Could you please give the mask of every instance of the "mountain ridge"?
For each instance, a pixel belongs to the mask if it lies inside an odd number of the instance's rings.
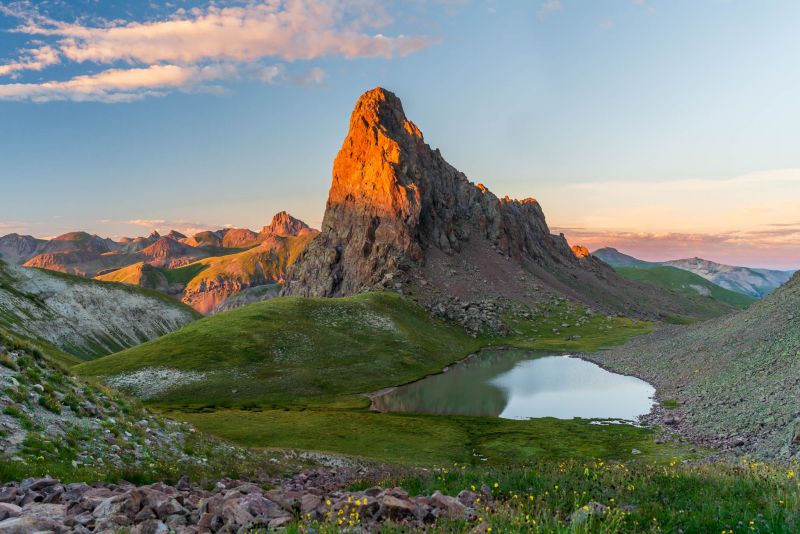
[[[95,279],[105,282],[122,282],[160,291],[177,297],[203,313],[211,313],[229,297],[251,288],[284,282],[287,266],[297,257],[297,246],[306,244],[316,232],[305,223],[282,210],[258,233],[242,227],[200,232],[190,237],[174,230],[162,236],[157,230],[145,237],[123,237],[118,242],[85,232],[70,232],[49,240],[11,234],[0,238],[0,257],[12,263]],[[242,303],[275,295],[273,292],[254,292],[236,302]],[[209,266],[216,267],[201,274]]]
[[[758,298],[762,298],[790,279],[796,271],[786,271],[726,265],[697,257],[657,262],[642,260],[623,253],[612,247],[604,247],[596,250],[592,253],[613,267],[635,267],[644,268],[656,266],[671,266],[694,273],[714,283],[723,288]]]

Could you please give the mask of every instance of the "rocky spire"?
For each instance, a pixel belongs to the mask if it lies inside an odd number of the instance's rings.
[[[349,132],[334,163],[333,178],[320,235],[311,243],[294,269],[290,293],[325,296],[350,294],[400,276],[423,264],[428,247],[435,247],[448,254],[458,252],[466,241],[483,237],[509,257],[534,256],[542,262],[577,262],[564,239],[550,234],[538,203],[533,199],[522,200],[500,199],[481,185],[475,185],[442,158],[441,154],[427,145],[418,127],[406,118],[401,101],[392,93],[380,87],[362,94],[351,116]]]

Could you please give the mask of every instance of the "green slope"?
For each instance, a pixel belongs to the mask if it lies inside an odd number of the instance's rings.
[[[248,446],[312,448],[393,462],[423,464],[447,461],[482,461],[472,453],[479,449],[494,463],[516,463],[544,457],[629,457],[633,448],[644,451],[649,457],[660,457],[675,449],[653,445],[651,430],[592,425],[587,421],[511,421],[492,418],[372,413],[365,393],[415,380],[449,365],[481,347],[497,344],[544,350],[595,350],[649,330],[650,324],[590,313],[580,306],[563,302],[544,305],[533,311],[510,312],[506,317],[513,334],[504,338],[468,336],[462,328],[431,319],[427,311],[399,294],[386,292],[333,299],[278,298],[208,317],[152,342],[75,367],[76,373],[112,383],[207,431]],[[171,388],[161,389],[157,372],[170,376]]]
[[[328,397],[359,393],[411,380],[435,371],[479,347],[479,343],[466,335],[463,329],[432,320],[424,309],[393,293],[367,293],[343,299],[281,298],[255,304],[203,319],[165,337],[81,366],[76,371],[83,375],[104,376],[128,373],[149,367],[164,367],[205,374],[204,378],[171,391],[162,401],[194,403],[240,403],[245,402],[274,403],[295,402],[304,398]]]
[[[699,317],[714,317],[731,312],[733,308],[738,309],[743,309],[754,303],[757,299],[721,287],[691,272],[669,266],[657,266],[653,267],[620,267],[614,268],[620,275],[628,279],[652,284],[678,293],[689,302]]]
[[[541,306],[535,313],[535,321],[511,312],[504,318],[513,332],[507,338],[469,337],[462,327],[433,319],[425,309],[412,301],[392,292],[372,292],[344,298],[275,298],[205,318],[161,338],[80,366],[75,371],[81,374],[100,377],[129,376],[131,380],[147,380],[143,371],[166,368],[186,373],[186,383],[157,394],[132,386],[131,392],[164,403],[243,405],[248,404],[294,404],[362,393],[415,380],[444,367],[487,345],[506,345],[527,349],[587,351],[623,341],[631,335],[647,332],[650,324],[596,314],[588,315],[580,306],[563,303]]]

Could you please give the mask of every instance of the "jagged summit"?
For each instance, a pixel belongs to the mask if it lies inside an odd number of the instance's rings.
[[[295,236],[311,230],[309,226],[304,222],[294,217],[284,210],[274,215],[270,225],[262,227],[261,234],[265,235],[286,236]]]
[[[444,160],[440,153],[427,145],[419,128],[406,117],[400,99],[386,89],[378,88],[367,92],[359,99],[351,116],[349,132],[334,163],[333,179],[320,236],[314,241],[297,268],[298,282],[292,290],[305,294],[328,295],[349,294],[374,285],[423,263],[428,247],[434,247],[447,254],[458,253],[469,239],[484,238],[505,254],[518,258],[534,255],[544,263],[576,262],[565,240],[550,234],[538,203],[534,199],[514,200],[507,197],[500,199],[483,186],[471,183],[466,176]]]
[[[352,112],[349,131],[335,160],[330,191],[320,234],[308,246],[290,272],[289,294],[312,296],[339,296],[379,287],[423,286],[426,294],[436,290],[446,296],[475,299],[491,296],[518,299],[548,292],[543,285],[559,294],[567,294],[596,303],[637,307],[637,302],[653,301],[626,293],[632,284],[620,279],[608,266],[591,256],[578,260],[563,235],[551,235],[539,203],[534,199],[499,198],[481,184],[475,184],[443,158],[439,150],[427,145],[419,128],[407,118],[399,98],[381,87],[363,93]]]

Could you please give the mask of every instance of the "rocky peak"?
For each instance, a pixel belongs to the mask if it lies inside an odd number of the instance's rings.
[[[4,259],[13,263],[22,263],[35,256],[45,243],[45,241],[37,239],[29,235],[21,235],[14,233],[0,237],[0,259]]]
[[[295,268],[296,282],[288,291],[314,295],[333,295],[354,293],[408,272],[424,263],[427,248],[434,247],[448,254],[458,253],[469,239],[484,239],[503,254],[517,258],[525,256],[547,264],[577,261],[563,238],[551,235],[538,202],[533,199],[515,200],[508,197],[500,199],[483,186],[472,184],[467,177],[444,160],[439,151],[427,145],[418,127],[406,117],[400,99],[385,89],[377,88],[362,94],[350,118],[350,130],[334,163],[332,182],[320,236],[310,245]]]
[[[178,241],[183,240],[181,239],[186,239],[187,236],[175,230],[171,230],[165,237]]]
[[[291,235],[297,235],[311,229],[307,224],[291,215],[287,211],[282,211],[274,215],[270,225],[262,227],[261,234],[268,235],[284,236]]]

